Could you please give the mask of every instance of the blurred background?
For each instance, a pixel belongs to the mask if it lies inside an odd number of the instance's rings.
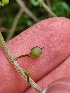
[[[6,41],[8,41],[9,40],[23,31],[36,23],[44,19],[46,19],[52,17],[58,16],[59,18],[60,16],[63,17],[70,18],[70,0],[10,0],[9,4],[5,5],[4,7],[0,7],[0,31],[2,31],[2,33]]]

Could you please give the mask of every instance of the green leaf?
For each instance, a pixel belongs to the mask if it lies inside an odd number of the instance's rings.
[[[40,5],[39,4],[38,0],[29,0],[32,5],[36,6]]]
[[[2,0],[2,5],[5,5],[9,3],[9,0]]]
[[[69,6],[64,2],[60,1],[52,4],[52,9],[55,13],[57,16],[62,16],[69,17]]]

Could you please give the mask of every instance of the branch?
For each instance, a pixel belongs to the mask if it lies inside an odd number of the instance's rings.
[[[9,32],[10,29],[9,28],[1,27],[0,26],[0,31],[3,32]],[[16,30],[21,30],[25,29],[21,26],[18,27],[14,30],[18,31]]]
[[[47,4],[48,7],[51,8],[51,4],[50,0],[46,0]],[[50,13],[49,12],[48,16],[51,17]]]
[[[0,27],[1,32],[8,32],[7,29],[8,28]]]
[[[23,11],[24,10],[20,9],[14,20],[13,24],[10,30],[6,40],[7,41],[12,38],[13,35],[15,31],[17,25],[20,17],[23,12]]]
[[[56,17],[56,15],[44,2],[44,0],[38,0],[39,2],[43,7],[46,11],[54,17]]]
[[[41,92],[43,90],[32,80],[29,76],[29,82],[27,76],[25,73],[25,69],[23,72],[23,70],[19,65],[16,60],[15,61],[9,50],[8,51],[8,47],[7,47],[2,35],[0,31],[0,44],[7,56],[10,61],[19,73],[27,82],[28,80],[28,82],[36,91]]]
[[[26,14],[30,17],[36,22],[37,22],[40,20],[34,15],[33,14],[26,6],[22,0],[16,0],[17,2]]]
[[[51,7],[51,3],[50,0],[46,0],[48,6]]]

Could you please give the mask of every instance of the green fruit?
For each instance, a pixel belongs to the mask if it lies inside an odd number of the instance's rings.
[[[24,72],[27,77],[31,76],[30,75],[30,70],[28,69],[27,68]]]
[[[30,70],[28,69],[27,68],[24,72],[27,77],[27,81],[29,82]]]
[[[37,46],[33,48],[32,48],[30,53],[29,56],[31,56],[35,58],[39,57],[42,53],[42,48],[41,48]]]

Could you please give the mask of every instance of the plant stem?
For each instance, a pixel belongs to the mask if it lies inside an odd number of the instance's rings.
[[[44,0],[38,0],[39,2],[43,7],[51,16],[56,17],[56,14],[45,4]]]
[[[25,76],[25,69],[23,72],[23,70],[19,65],[16,60],[15,61],[9,50],[8,51],[8,47],[7,47],[3,37],[0,31],[0,43],[1,47],[5,50],[4,51],[6,54],[8,58],[13,65],[19,73],[25,80],[29,82],[28,83],[38,92],[41,92],[43,90],[32,80],[29,76],[29,81],[28,81],[27,76],[26,74]]]
[[[20,8],[20,9],[15,18],[12,26],[7,37],[6,41],[7,41],[12,38],[13,35],[17,26],[19,20],[21,16],[24,11]]]
[[[51,10],[51,1],[50,0],[46,0],[47,4],[47,5]],[[48,16],[51,17],[52,17],[49,12]]]
[[[22,0],[16,0],[19,5],[28,16],[32,18],[35,22],[38,22],[40,20],[30,11]]]

